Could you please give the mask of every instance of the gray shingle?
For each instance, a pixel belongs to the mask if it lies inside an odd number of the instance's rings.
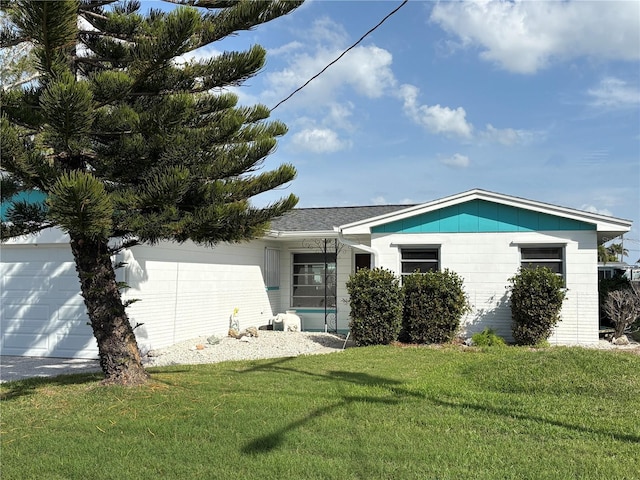
[[[339,226],[397,211],[410,207],[412,205],[382,205],[378,206],[331,207],[315,208],[306,208],[294,209],[283,216],[271,221],[271,229],[277,231],[286,231],[290,232],[299,231],[333,231],[333,226]]]

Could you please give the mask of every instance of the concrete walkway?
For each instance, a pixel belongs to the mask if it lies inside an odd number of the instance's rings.
[[[63,374],[81,373],[88,372],[100,372],[99,360],[81,359],[53,358],[8,356],[0,356],[0,383],[34,377],[52,377]]]

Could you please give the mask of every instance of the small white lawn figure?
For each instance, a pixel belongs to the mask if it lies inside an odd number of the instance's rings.
[[[300,317],[291,311],[287,311],[287,313],[279,313],[274,319],[274,324],[277,323],[279,324],[282,323],[282,330],[286,332],[297,332],[301,331],[301,321]]]

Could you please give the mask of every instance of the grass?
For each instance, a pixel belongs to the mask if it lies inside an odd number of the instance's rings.
[[[640,355],[560,347],[538,351],[512,347],[487,349],[370,347],[349,349],[341,354],[151,369],[153,382],[142,388],[99,387],[99,376],[89,374],[20,381],[1,385],[1,479],[14,479],[232,479],[460,479],[626,479],[639,478],[640,443]]]

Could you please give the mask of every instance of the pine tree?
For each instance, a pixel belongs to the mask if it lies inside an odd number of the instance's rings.
[[[258,73],[265,63],[265,50],[258,45],[242,52],[227,52],[208,60],[181,62],[176,57],[292,12],[301,2],[232,0],[170,0],[179,5],[168,12],[152,10],[142,15],[140,2],[115,0],[15,0],[1,4],[14,26],[0,34],[2,48],[30,42],[37,73],[36,81],[2,92],[1,141],[2,196],[5,201],[17,191],[39,190],[48,196],[44,204],[13,201],[1,230],[2,240],[56,226],[68,232],[85,303],[98,348],[105,383],[140,384],[148,379],[121,296],[111,256],[124,248],[166,240],[181,242],[191,240],[201,245],[245,241],[263,234],[270,220],[293,208],[298,200],[293,194],[263,208],[253,207],[250,198],[293,180],[296,170],[288,163],[270,171],[258,171],[266,156],[274,151],[276,139],[287,131],[284,123],[268,120],[270,110],[264,106],[240,107],[236,96],[224,91],[224,87],[237,86]]]

